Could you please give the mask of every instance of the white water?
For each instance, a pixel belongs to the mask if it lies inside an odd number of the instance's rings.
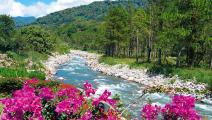
[[[135,101],[142,94],[143,86],[137,83],[131,82],[121,79],[109,76],[104,75],[98,72],[91,70],[85,63],[86,61],[82,58],[78,56],[75,56],[71,61],[67,63],[62,65],[58,68],[57,73],[55,76],[57,78],[62,77],[65,79],[65,83],[73,84],[74,85],[78,87],[82,87],[84,82],[88,81],[93,84],[93,85],[97,90],[96,94],[101,94],[105,90],[109,90],[113,95],[118,93],[121,97],[121,99],[125,104],[127,106],[131,103]],[[139,102],[138,104],[134,105],[131,106],[128,111],[131,113],[132,118],[137,118],[139,119],[140,114],[140,110],[143,104],[145,104],[149,99],[154,103],[152,104],[163,105],[166,103],[171,101],[170,100],[169,96],[162,94],[154,93],[156,94],[145,95],[142,99],[138,100]],[[198,104],[196,104],[196,108],[200,113],[200,114],[212,119],[212,105]]]

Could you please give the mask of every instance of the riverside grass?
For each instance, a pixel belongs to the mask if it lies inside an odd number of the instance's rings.
[[[40,80],[44,80],[45,78],[45,73],[44,73],[40,71],[27,71],[26,69],[20,68],[16,69],[14,68],[10,68],[0,67],[0,76],[8,78],[15,78],[20,77],[35,78],[33,77],[40,79]]]
[[[99,62],[102,63],[110,65],[123,64],[129,65],[130,68],[142,69],[146,69],[147,68],[149,73],[152,74],[163,74],[167,76],[171,76],[178,75],[181,79],[185,80],[189,80],[194,79],[198,82],[200,83],[204,83],[208,84],[210,90],[212,90],[212,70],[208,69],[200,68],[196,68],[180,67],[176,67],[172,62],[168,62],[170,63],[166,65],[157,65],[154,61],[150,63],[145,62],[141,63],[136,63],[136,62],[135,58],[126,58],[110,57],[102,56],[101,58],[100,56]]]

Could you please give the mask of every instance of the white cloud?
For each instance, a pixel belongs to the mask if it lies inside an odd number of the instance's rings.
[[[14,0],[0,0],[0,14],[5,14],[13,16],[31,16],[40,17],[53,12],[77,6],[84,5],[88,4],[94,1],[101,1],[99,0],[58,0],[51,3],[50,4],[46,4],[41,2],[37,2],[36,4],[29,6],[24,5]]]

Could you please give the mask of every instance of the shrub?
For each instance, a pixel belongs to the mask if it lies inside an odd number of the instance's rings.
[[[40,80],[45,80],[45,73],[38,71],[31,71],[29,72],[28,73],[28,77],[31,78],[38,78]]]
[[[4,93],[9,94],[16,90],[21,89],[23,84],[23,81],[19,80],[21,79],[7,78],[4,78],[0,79],[0,89],[1,87],[0,93]]]
[[[194,98],[190,96],[176,95],[172,98],[172,102],[165,105],[165,107],[161,107],[156,105],[154,106],[150,104],[146,104],[143,108],[141,114],[144,119],[149,120],[156,120],[159,116],[159,114],[161,114],[163,119],[166,120],[199,120],[201,119],[199,114],[198,113],[195,109],[195,98]]]
[[[49,33],[51,32],[45,29],[40,26],[33,25],[31,26],[24,27],[19,30],[19,36],[21,37],[19,43],[20,43],[19,48],[20,50],[31,51],[36,51],[40,53],[50,53],[53,49],[55,45],[55,36]]]
[[[154,65],[148,69],[148,72],[151,74],[163,74],[167,76],[168,76],[173,73],[173,67],[172,67],[169,65]]]
[[[112,94],[108,91],[106,89],[100,97],[93,99],[89,97],[94,94],[96,90],[92,88],[92,85],[87,82],[84,85],[84,92],[82,92],[76,88],[72,88],[60,89],[57,93],[53,93],[50,88],[46,87],[40,88],[35,88],[30,85],[39,83],[35,79],[26,81],[22,89],[14,92],[12,98],[5,98],[0,101],[5,105],[1,118],[2,120],[6,120],[11,119],[9,120],[22,119],[37,119],[41,120],[46,119],[61,119],[59,120],[74,119],[88,120],[93,119],[109,119],[113,120],[118,119],[117,113],[118,112],[114,109],[109,108],[106,112],[103,102],[107,103],[114,108],[116,107],[115,100],[108,98]]]

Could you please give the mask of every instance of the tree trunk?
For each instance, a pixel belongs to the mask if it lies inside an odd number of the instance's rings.
[[[143,50],[142,52],[143,48],[143,44],[142,43],[141,48],[140,52],[141,50],[140,54],[141,58],[140,62],[142,62],[142,54]]]
[[[181,49],[178,54],[177,56],[176,65],[178,68],[180,65],[180,58],[182,50],[183,49]]]
[[[158,54],[158,64],[161,65],[161,49],[159,47]]]
[[[148,55],[148,60],[147,60],[149,64],[151,61],[151,49],[152,48],[148,47],[148,51],[146,52],[148,52],[147,57]]]
[[[136,37],[136,63],[138,63],[138,58],[139,46],[137,45],[139,45],[138,41],[139,43],[138,38],[138,34]]]
[[[125,46],[123,50],[124,54],[123,52],[125,58],[126,56],[126,50]]]
[[[194,53],[195,55],[194,50],[192,47],[188,47],[187,50],[187,64],[188,66],[192,66],[192,65],[194,61]]]
[[[167,58],[167,54],[168,54],[167,50],[165,50],[164,55],[164,60],[167,65],[168,63]]]
[[[129,58],[131,53],[130,52],[130,46],[128,49],[128,56]]]

